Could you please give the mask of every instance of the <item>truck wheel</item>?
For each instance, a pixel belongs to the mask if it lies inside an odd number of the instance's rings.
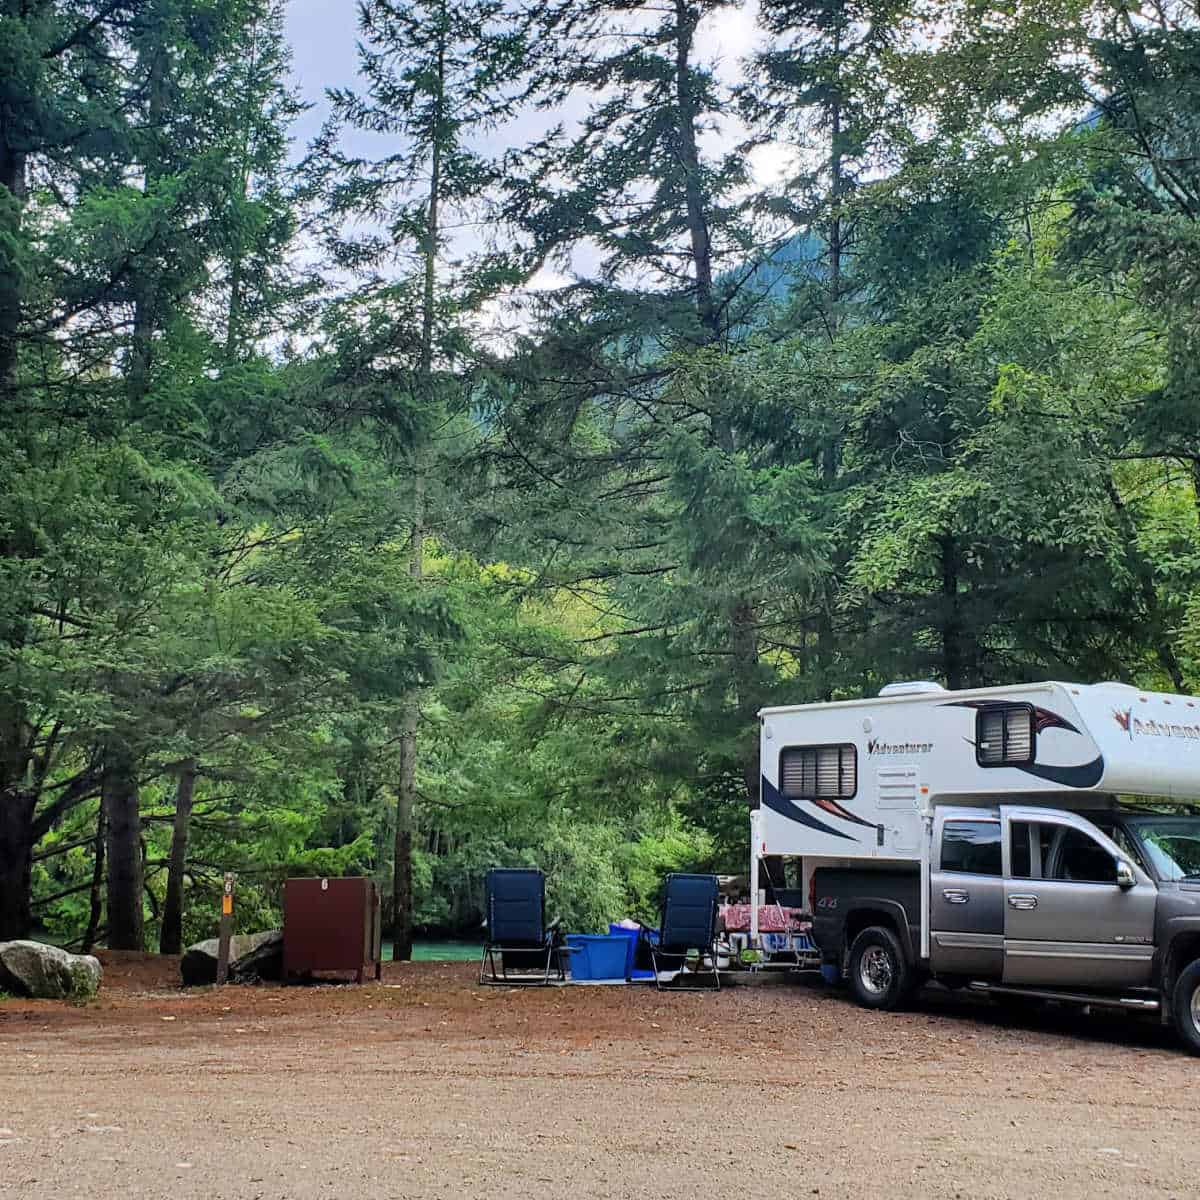
[[[1172,1017],[1177,1032],[1188,1050],[1193,1054],[1200,1055],[1200,960],[1196,960],[1183,969],[1176,980],[1172,996]]]
[[[892,1010],[902,1005],[912,992],[914,978],[898,938],[889,928],[876,926],[866,929],[856,937],[851,947],[848,976],[852,991],[857,1001],[866,1008]]]

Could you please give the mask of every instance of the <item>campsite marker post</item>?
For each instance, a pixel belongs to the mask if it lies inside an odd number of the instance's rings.
[[[224,878],[221,913],[219,926],[218,955],[216,982],[218,986],[226,984],[227,980],[232,929],[234,881],[233,872],[226,872]]]

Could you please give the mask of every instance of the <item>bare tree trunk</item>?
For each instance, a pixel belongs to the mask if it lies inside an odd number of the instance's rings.
[[[177,784],[174,821],[168,866],[168,874],[161,922],[159,952],[163,954],[182,954],[182,929],[183,895],[196,773],[195,760],[189,760],[180,771]]]
[[[107,873],[108,946],[114,950],[144,950],[143,893],[143,864],[140,833],[140,800],[134,760],[127,746],[114,736],[106,745],[102,790],[102,803],[107,823],[108,868]]]
[[[81,952],[86,954],[91,952],[98,937],[103,906],[103,889],[105,870],[106,823],[104,807],[101,803],[97,816],[97,824],[94,848],[94,863],[90,894],[89,919],[82,943]]]

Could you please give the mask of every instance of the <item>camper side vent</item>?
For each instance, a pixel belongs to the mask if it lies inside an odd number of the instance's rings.
[[[789,799],[853,798],[857,789],[857,754],[854,744],[828,746],[793,747],[782,750],[780,761],[780,786],[782,794]]]
[[[976,743],[977,761],[983,766],[1026,765],[1035,761],[1035,726],[1032,706],[1015,704],[989,707],[979,710],[976,719]]]

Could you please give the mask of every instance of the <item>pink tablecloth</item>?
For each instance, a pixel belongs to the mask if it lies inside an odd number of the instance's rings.
[[[774,905],[765,905],[758,908],[759,932],[773,932],[784,933],[808,928],[810,922],[801,919],[802,914],[800,909],[784,908]],[[721,905],[719,913],[727,932],[748,932],[750,928],[751,906],[746,904]]]

